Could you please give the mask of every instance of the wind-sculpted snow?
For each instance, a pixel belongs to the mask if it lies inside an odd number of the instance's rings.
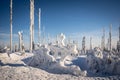
[[[88,54],[87,58],[88,70],[89,70],[94,74],[109,75],[120,75],[120,58],[112,53],[113,52],[107,52],[103,51],[103,52],[99,50],[101,49],[96,49],[96,47],[92,52]]]
[[[72,58],[71,53],[72,55],[73,53],[74,52],[70,50],[65,47],[47,46],[49,47],[45,48],[41,47],[41,48],[35,51],[34,50],[34,55],[30,62],[27,64],[31,66],[43,68],[48,70],[49,72],[61,74],[70,74],[74,75],[79,76],[79,75],[86,76],[87,72],[85,71],[81,71],[80,67],[72,64],[72,62],[71,60],[71,65],[68,66],[67,64],[67,60],[70,58]],[[71,57],[68,58],[68,56],[71,56]]]
[[[119,54],[114,51],[108,52],[110,51],[101,51],[100,48],[95,48],[94,50],[88,51],[87,55],[76,55],[77,53],[73,50],[76,49],[72,46],[61,46],[63,47],[56,45],[44,45],[46,46],[42,46],[37,50],[33,51],[33,53],[25,53],[24,55],[20,55],[22,54],[18,52],[9,54],[9,55],[6,53],[1,53],[0,56],[0,80],[41,80],[107,80],[120,80],[120,57],[118,56]],[[95,77],[96,76],[98,77]],[[101,76],[103,77],[100,77]]]

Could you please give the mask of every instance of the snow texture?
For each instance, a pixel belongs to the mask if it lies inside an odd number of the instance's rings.
[[[8,53],[0,53],[0,80],[89,80],[87,79],[92,80],[120,80],[120,58],[119,56],[120,54],[115,52],[116,51],[101,51],[101,49],[97,47],[90,51],[88,51],[87,55],[75,55],[78,54],[78,53],[74,51],[75,48],[74,45],[63,46],[53,45],[43,45],[45,46],[41,46],[38,50],[34,50],[33,53],[27,53],[23,54],[18,52],[12,53],[8,55]],[[101,76],[103,77],[100,77]]]
[[[120,75],[120,57],[119,57],[115,55],[111,52],[107,52],[103,51],[103,53],[99,48],[95,48],[92,52],[93,53],[89,53],[87,57],[87,64],[88,68],[93,74],[97,74],[100,73],[106,75]]]
[[[77,76],[82,75],[82,76],[86,76],[87,72],[85,71],[81,71],[80,67],[75,65],[72,64],[72,61],[71,62],[72,65],[69,65],[68,59],[71,60],[69,59],[73,57],[71,55],[75,52],[73,51],[68,49],[64,47],[63,49],[63,47],[49,46],[47,48],[43,47],[38,50],[34,51],[34,55],[31,59],[29,63],[26,63],[30,66],[37,67],[46,69],[50,72],[60,74],[72,74]]]
[[[77,76],[79,77],[75,76],[66,74],[52,74],[40,69],[34,68],[27,66],[14,67],[8,66],[3,66],[1,67],[0,68],[0,80],[119,80],[120,78],[120,76],[116,76],[102,77],[87,77]]]

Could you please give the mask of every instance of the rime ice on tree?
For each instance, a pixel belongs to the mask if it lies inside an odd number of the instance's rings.
[[[19,50],[20,52],[24,52],[24,46],[23,41],[23,37],[22,32],[23,34],[22,30],[20,33],[20,31],[18,32],[19,38]]]
[[[38,44],[40,41],[40,37],[41,33],[40,35],[41,31],[40,33],[41,21],[41,9],[39,7],[39,20],[38,33]]]
[[[34,48],[34,0],[30,0],[30,51],[31,53]]]
[[[10,50],[12,53],[12,0],[10,2]]]
[[[61,46],[65,46],[64,42],[65,38],[65,36],[62,32],[59,37],[60,37],[60,44]]]

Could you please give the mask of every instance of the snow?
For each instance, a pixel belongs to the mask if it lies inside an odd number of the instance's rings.
[[[96,48],[98,49],[95,48],[93,52],[89,54],[88,54],[87,58],[87,62],[88,66],[87,64],[89,71],[90,71],[94,74],[100,74],[100,72],[103,76],[103,74],[106,75],[104,74],[111,75],[120,75],[120,63],[119,65],[120,61],[120,58],[112,53],[113,52],[103,52],[99,50],[101,49]]]
[[[8,55],[8,53],[0,53],[0,79],[3,80],[18,80],[16,79],[23,80],[46,80],[68,80],[66,79],[73,80],[85,80],[106,79],[112,79],[119,80],[120,78],[120,57],[114,52],[101,51],[101,49],[97,47],[90,51],[88,51],[87,55],[75,55],[79,53],[74,50],[77,50],[75,46],[74,48],[74,45],[61,46],[55,45],[42,45],[44,46],[39,47],[39,49],[33,51],[33,53],[27,53],[23,54],[19,52],[12,53]],[[98,77],[95,77],[96,76]],[[101,76],[103,77],[100,77]]]
[[[34,66],[35,67],[47,69],[49,71],[53,73],[66,74],[71,74],[79,76],[77,75],[83,75],[81,72],[82,72],[80,68],[78,66],[74,65],[69,65],[70,63],[72,64],[72,59],[69,58],[72,58],[70,50],[64,47],[63,49],[63,47],[49,46],[47,47],[43,47],[38,50],[35,50],[34,53],[33,59],[32,57],[29,63],[26,63],[30,66]],[[84,76],[86,76],[85,72],[84,75]],[[59,56],[59,61],[58,59]],[[71,62],[70,61],[71,59]]]
[[[28,66],[23,67],[25,66],[15,67],[7,66],[4,66],[0,67],[0,79],[3,80],[119,80],[120,78],[120,76],[116,76],[102,77],[87,77],[77,76],[79,77],[67,74],[62,75],[64,74],[55,74],[49,73],[43,70],[37,68],[33,68]]]

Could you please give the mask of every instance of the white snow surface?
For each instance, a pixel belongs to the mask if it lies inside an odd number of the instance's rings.
[[[119,55],[115,55],[111,52],[105,52],[99,51],[101,50],[97,48],[96,50],[96,48],[91,52],[93,53],[89,53],[87,57],[87,64],[88,70],[92,72],[94,74],[99,74],[99,75],[101,74],[104,75],[102,74],[107,75],[120,75],[120,57],[117,56]]]
[[[24,66],[18,67],[5,66],[1,66],[3,67],[0,67],[0,80],[119,80],[120,78],[120,76],[116,76],[102,77],[90,77],[76,76],[71,75],[67,74],[55,74],[49,73],[45,71],[40,69],[27,66],[25,68]]]
[[[119,57],[112,54],[112,52],[103,52],[98,48],[96,48],[86,55],[81,55],[79,56],[75,54],[78,54],[74,52],[73,47],[72,49],[65,46],[61,47],[60,47],[56,45],[48,45],[44,47],[40,47],[38,50],[33,51],[33,53],[26,53],[22,55],[21,53],[17,52],[13,53],[9,55],[6,53],[0,53],[0,80],[96,80],[112,80],[120,80],[120,59]],[[100,77],[101,76],[103,77]]]
[[[32,57],[29,63],[27,63],[27,64],[34,67],[46,69],[50,72],[60,74],[72,74],[77,76],[79,75],[86,76],[87,74],[87,72],[85,71],[81,71],[80,67],[72,64],[72,59],[70,59],[74,57],[70,55],[73,54],[72,51],[64,47],[49,46],[46,48],[41,48],[38,50],[34,51],[34,54],[33,59]]]

